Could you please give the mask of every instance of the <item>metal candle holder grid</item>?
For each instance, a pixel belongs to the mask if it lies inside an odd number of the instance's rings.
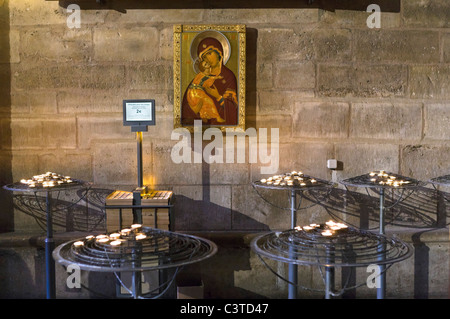
[[[55,211],[52,206],[52,194],[57,192],[57,198],[59,198],[60,192],[67,191],[79,188],[86,188],[86,194],[92,183],[85,182],[77,179],[73,179],[68,176],[65,176],[66,181],[61,183],[51,184],[49,183],[52,178],[55,180],[62,180],[61,175],[50,172],[35,176],[31,179],[24,180],[3,186],[4,189],[15,192],[20,192],[33,193],[40,209],[46,213],[46,227],[45,250],[46,274],[46,293],[47,299],[52,299],[56,297],[55,278],[55,265],[51,255],[55,245],[53,237],[53,214]],[[42,207],[39,203],[38,193],[45,193],[45,207]],[[37,183],[31,183],[34,179]]]
[[[266,178],[253,182],[252,185],[258,195],[265,201],[271,205],[278,208],[291,211],[291,228],[296,227],[297,223],[296,212],[299,210],[308,208],[310,207],[305,207],[301,208],[302,199],[304,191],[321,189],[334,187],[335,184],[321,179],[306,175],[300,171],[293,171],[286,173]],[[290,191],[290,208],[279,207],[264,198],[264,196],[258,192],[257,188],[272,190],[285,190]],[[296,299],[297,295],[298,269],[296,263],[291,263],[288,270],[289,274],[288,297],[290,299]],[[300,198],[297,204],[297,193],[300,193]]]
[[[378,171],[375,171],[341,181],[342,184],[347,188],[348,186],[361,187],[368,189],[373,189],[378,191],[379,199],[379,235],[385,235],[385,190],[394,190],[398,189],[402,191],[402,195],[398,199],[391,207],[395,206],[398,203],[404,198],[404,190],[408,189],[412,192],[416,188],[426,185],[427,183],[408,177],[382,170]],[[384,299],[386,292],[386,271],[385,266],[381,264],[380,286],[377,290],[377,299]],[[381,246],[379,251],[386,251]],[[380,260],[384,258],[384,254],[381,254]]]
[[[213,242],[196,236],[177,233],[133,224],[130,228],[107,234],[87,237],[62,244],[54,250],[53,257],[59,263],[65,266],[76,264],[83,270],[101,272],[113,272],[120,283],[136,299],[147,298],[141,291],[141,272],[172,268],[176,268],[173,278],[147,294],[153,293],[157,290],[162,292],[152,299],[162,296],[172,284],[180,267],[202,261],[213,256],[217,251],[217,246]],[[125,287],[118,276],[119,272],[132,272],[132,290]]]
[[[409,245],[398,239],[388,237],[370,232],[345,226],[335,231],[329,231],[328,223],[334,223],[330,221],[325,224],[312,224],[303,228],[299,227],[281,232],[273,232],[262,234],[253,239],[251,243],[251,249],[256,253],[271,272],[292,285],[297,284],[289,281],[278,274],[268,266],[263,257],[289,264],[318,266],[322,273],[321,267],[325,267],[325,298],[329,300],[333,296],[339,295],[346,290],[356,288],[344,286],[339,294],[334,291],[334,267],[366,267],[373,264],[382,265],[390,265],[408,258],[413,254]]]

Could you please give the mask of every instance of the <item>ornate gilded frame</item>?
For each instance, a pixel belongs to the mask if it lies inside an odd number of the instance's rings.
[[[207,31],[216,31],[226,37],[229,43],[230,49],[230,56],[227,62],[231,67],[229,67],[233,72],[237,81],[237,91],[238,113],[237,125],[203,125],[204,129],[211,127],[216,127],[222,130],[245,131],[246,71],[246,25],[174,25],[173,31],[174,51],[174,63],[173,67],[174,77],[174,128],[184,127],[193,132],[195,126],[185,125],[182,124],[182,104],[183,96],[187,86],[195,74],[193,66],[191,45],[197,34]],[[191,76],[185,75],[193,73]]]

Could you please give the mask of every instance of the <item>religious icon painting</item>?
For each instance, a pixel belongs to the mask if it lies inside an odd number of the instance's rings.
[[[202,128],[216,127],[224,131],[228,129],[235,131],[245,131],[245,125],[246,33],[246,25],[174,25],[174,128],[183,127],[193,131],[194,127],[194,121],[201,120]]]

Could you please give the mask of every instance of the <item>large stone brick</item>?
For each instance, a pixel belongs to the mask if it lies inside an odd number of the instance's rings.
[[[259,60],[263,61],[296,60],[294,61],[310,60],[314,55],[314,50],[311,38],[311,33],[307,31],[297,32],[292,29],[274,28],[268,28],[266,29],[259,29],[258,34],[257,47],[259,48],[257,54]]]
[[[407,83],[407,67],[400,65],[386,65],[382,64],[372,65],[333,65],[319,64],[318,69],[317,90],[319,95],[324,96],[344,96],[367,97],[383,97],[404,96]]]
[[[206,10],[202,21],[217,23],[234,24],[240,24],[243,20],[248,25],[261,23],[259,21],[279,21],[280,17],[282,17],[283,23],[306,25],[316,23],[319,17],[318,10],[316,9],[284,9],[272,8],[269,10],[262,8],[243,8],[238,10],[234,9],[220,9]]]
[[[297,63],[293,61],[274,62],[274,87],[278,89],[313,89],[315,86],[315,66],[312,62],[301,63]]]
[[[409,78],[410,94],[412,98],[450,98],[450,66],[446,65],[414,65],[410,67]]]
[[[314,93],[313,90],[300,91],[298,90],[293,91],[283,90],[260,90],[258,93],[258,109],[259,113],[264,114],[274,113],[285,114],[292,114],[293,107],[296,101],[306,98],[314,97]]]
[[[340,144],[336,144],[336,156],[335,158],[343,163],[343,170],[339,177],[340,179],[344,179],[353,177],[368,173],[375,170],[381,170],[390,171],[394,173],[399,172],[399,146],[394,144],[383,144],[361,143],[344,143]]]
[[[351,60],[351,52],[352,44],[351,46],[352,32],[347,29],[318,29],[312,33],[314,46],[315,58],[316,61],[325,61],[329,62],[334,61],[338,61],[345,62]]]
[[[294,107],[293,124],[293,137],[300,137],[325,138],[344,138],[348,136],[349,118],[349,113],[350,111],[349,104],[337,102],[296,102]]]
[[[356,103],[352,104],[351,120],[350,137],[355,137],[373,139],[389,139],[402,140],[406,139],[419,140],[422,138],[422,106],[419,104],[404,104],[379,102],[381,103]]]
[[[150,27],[142,27],[138,29],[131,29],[121,28],[120,30],[114,29],[95,28],[93,38],[94,46],[94,59],[97,61],[153,61],[159,58],[159,32],[156,28]]]
[[[388,30],[380,29],[375,31],[367,30],[355,31],[354,44],[354,57],[356,61],[360,62],[377,63],[382,62],[411,63],[428,63],[439,62],[440,58],[439,45],[439,34],[437,31],[407,30]]]
[[[69,29],[66,27],[41,28],[25,29],[21,34],[21,56],[24,62],[30,63],[35,62],[47,64],[49,61],[56,62],[70,63],[75,62],[89,62],[92,58],[92,34],[91,30],[86,28],[78,29]]]
[[[93,141],[99,140],[97,141],[116,139],[133,140],[135,137],[135,133],[131,133],[129,127],[123,127],[123,118],[119,115],[115,117],[95,116],[80,116],[77,118],[78,134],[78,147],[82,149],[90,148]]]
[[[340,10],[331,11],[323,10],[319,13],[321,25],[333,28],[341,27],[342,28],[363,28],[369,30],[367,24],[367,20],[372,13],[372,12],[361,11],[351,10],[346,10],[338,9]],[[401,26],[401,15],[397,12],[385,12],[381,6],[380,27],[384,30],[388,28],[397,28]]]
[[[443,103],[439,103],[435,104],[427,104],[425,107],[425,122],[424,135],[426,139],[433,139],[444,140],[448,141],[450,137],[450,105]]]
[[[102,141],[93,145],[93,182],[97,184],[112,185],[137,185],[137,148],[136,143],[132,142]],[[143,143],[143,164],[144,182],[152,175],[151,167],[151,144],[147,143]]]
[[[127,68],[127,72],[129,75],[129,88],[137,90],[149,90],[149,91],[173,89],[173,70],[170,64],[166,64],[152,63],[135,67],[131,67]]]
[[[7,28],[3,29],[3,25],[0,20],[0,27],[4,30],[0,30],[0,63],[16,63],[20,62],[20,32],[17,30],[10,30]]]
[[[440,145],[424,145],[418,144],[416,145],[407,145],[401,148],[401,169],[403,174],[409,176],[426,181],[432,178],[448,174],[448,171],[450,159],[450,149],[448,146]]]
[[[67,148],[71,149],[76,147],[76,130],[75,119],[67,118],[54,119],[50,118],[45,119],[39,118],[20,118],[11,120],[10,124],[11,130],[11,147],[14,149],[40,149]]]
[[[43,154],[39,155],[39,168],[34,175],[38,173],[40,174],[49,171],[70,176],[74,178],[86,181],[92,181],[92,156],[88,153],[80,153],[72,151],[58,151],[56,152],[46,152]]]
[[[31,89],[67,88],[116,89],[124,86],[126,82],[125,71],[125,67],[120,65],[84,65],[58,64],[58,65],[26,67],[22,67],[13,68],[11,73],[13,74],[11,83],[13,88],[26,90]]]
[[[197,185],[191,185],[181,186],[173,186],[175,198],[174,214],[175,218],[175,224],[176,230],[231,230],[231,220],[232,216],[231,205],[231,186]]]
[[[402,16],[403,24],[409,27],[417,27],[440,28],[445,28],[450,26],[450,5],[448,1],[444,0],[410,0],[406,1],[402,1]]]

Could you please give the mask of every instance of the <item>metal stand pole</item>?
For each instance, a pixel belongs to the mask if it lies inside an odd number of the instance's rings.
[[[288,264],[288,275],[289,281],[294,284],[288,284],[288,299],[296,299],[297,297],[298,270],[298,266],[295,264]],[[295,228],[297,223],[296,218],[296,206],[297,208],[296,199],[296,191],[292,189],[291,194],[291,229]],[[289,248],[290,258],[295,258],[294,249],[292,246]],[[301,196],[300,199],[301,201]]]
[[[380,274],[379,287],[377,287],[377,299],[384,299],[385,297],[386,275],[385,270],[386,272],[386,265],[379,265]],[[384,188],[380,188],[380,207],[379,234],[385,236],[384,205],[384,197],[385,193]],[[379,244],[378,248],[380,253],[379,258],[380,261],[384,261],[386,257],[386,244],[382,238],[383,241]]]
[[[143,136],[142,132],[136,132],[137,146],[137,153],[138,179],[138,187],[143,187],[143,163],[142,146]]]
[[[46,273],[46,283],[47,299],[55,299],[56,295],[55,290],[56,292],[55,283],[55,263],[52,257],[52,253],[55,246],[53,237],[52,218],[51,197],[51,193],[47,190],[46,199],[46,206],[47,228],[47,235],[45,241],[45,251]]]
[[[331,293],[334,289],[334,267],[328,266],[327,266],[325,268],[325,299],[331,299]],[[327,257],[327,263],[331,264],[332,262],[333,264],[334,260],[332,248],[328,247],[327,247],[326,251]]]
[[[139,299],[142,294],[142,290],[141,279],[142,273],[139,271],[133,271],[132,274],[132,286],[133,298],[135,299]],[[131,257],[133,261],[132,264],[133,268],[136,267],[140,267],[141,264],[140,259],[141,254],[140,243],[136,243],[137,247],[132,251]]]

